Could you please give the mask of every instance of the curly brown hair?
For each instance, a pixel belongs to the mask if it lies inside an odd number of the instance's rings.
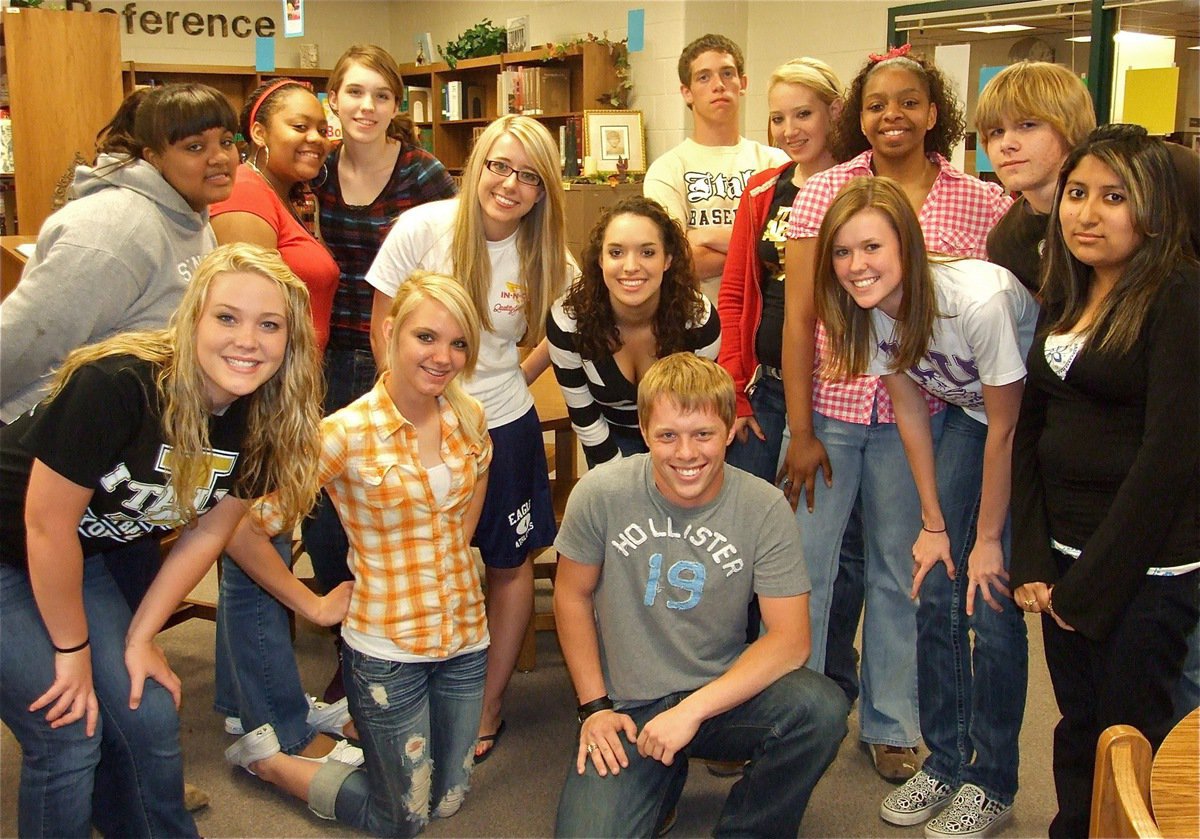
[[[920,79],[937,111],[937,122],[924,136],[924,147],[926,154],[934,152],[949,158],[953,146],[964,136],[965,124],[962,107],[945,75],[928,59],[915,53],[881,60],[868,59],[848,87],[844,108],[834,127],[832,146],[836,160],[850,160],[871,147],[862,131],[860,122],[863,105],[863,92],[866,82],[874,72],[885,67],[907,69]]]
[[[613,218],[626,214],[647,218],[658,228],[665,252],[672,259],[663,276],[658,305],[653,324],[657,345],[656,355],[660,358],[684,349],[687,327],[700,321],[704,312],[704,298],[699,290],[690,249],[684,230],[656,201],[635,195],[603,210],[592,230],[582,256],[582,276],[568,289],[563,301],[564,312],[576,321],[576,345],[583,358],[593,360],[615,353],[622,345],[609,293],[605,284],[600,263],[607,229]]]

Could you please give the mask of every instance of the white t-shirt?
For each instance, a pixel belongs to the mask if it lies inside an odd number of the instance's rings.
[[[749,178],[757,172],[782,165],[789,159],[784,151],[742,137],[735,146],[704,146],[689,138],[654,160],[648,169],[644,180],[643,191],[645,196],[658,202],[687,229],[710,227],[732,227],[739,200]],[[713,278],[700,278],[706,294],[711,294],[708,285],[715,282],[710,298],[715,302],[720,275]]]
[[[981,385],[1000,386],[1021,380],[1026,376],[1025,359],[1031,344],[1039,309],[1037,303],[1015,276],[1005,268],[980,260],[963,259],[931,263],[936,302],[940,316],[935,320],[931,340],[921,363],[906,372],[924,389],[959,408],[986,425]],[[872,310],[873,329],[878,349],[868,368],[868,375],[882,375],[893,372],[890,363],[899,344],[892,338],[897,323],[880,309]]]
[[[464,381],[464,388],[483,404],[488,427],[495,428],[521,418],[534,404],[521,370],[517,343],[525,333],[527,325],[523,310],[526,288],[519,276],[520,262],[515,234],[503,240],[487,243],[492,278],[488,294],[488,307],[493,330],[481,332],[479,356],[474,375]],[[390,231],[366,275],[367,281],[382,294],[394,297],[401,283],[417,268],[454,276],[451,248],[458,198],[420,204],[405,212]]]

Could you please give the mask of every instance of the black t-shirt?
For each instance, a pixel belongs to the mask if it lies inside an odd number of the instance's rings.
[[[78,531],[85,557],[147,537],[160,537],[180,525],[175,513],[170,478],[171,448],[163,442],[160,409],[154,380],[157,370],[155,364],[126,355],[107,357],[79,369],[56,398],[42,403],[0,431],[0,563],[26,568],[25,498],[34,457],[74,484],[95,489]],[[221,415],[210,418],[211,469],[208,483],[194,498],[197,514],[207,511],[229,492],[239,497],[254,497],[252,493],[237,491],[241,460],[239,456],[246,432],[248,400],[239,398]]]
[[[792,180],[796,168],[794,163],[779,175],[757,247],[757,254],[761,268],[760,282],[763,302],[762,314],[756,336],[755,350],[759,363],[778,368],[782,367],[782,328],[784,316],[784,250],[786,243],[786,235],[792,204],[799,190]]]
[[[989,233],[986,241],[988,260],[1009,269],[1030,292],[1036,294],[1040,285],[1040,270],[1049,216],[1035,211],[1021,195]]]

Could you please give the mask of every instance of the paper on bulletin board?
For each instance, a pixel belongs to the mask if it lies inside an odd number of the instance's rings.
[[[274,72],[275,68],[275,50],[274,39],[270,37],[257,36],[255,43],[255,68],[256,72]]]
[[[976,174],[995,171],[986,152],[986,138],[982,136],[977,136],[975,148],[975,164]],[[980,94],[989,81],[1005,68],[1001,66],[984,66],[980,68],[978,89]]]
[[[1152,135],[1172,134],[1175,130],[1175,122],[1180,70],[1176,67],[1144,69],[1130,69],[1126,71],[1124,94],[1124,105],[1121,121],[1141,125]]]

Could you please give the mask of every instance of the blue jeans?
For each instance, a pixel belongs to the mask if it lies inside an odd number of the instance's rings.
[[[1188,637],[1188,652],[1183,667],[1183,671],[1174,693],[1175,716],[1173,721],[1177,722],[1200,705],[1200,624],[1196,625]]]
[[[630,429],[618,426],[610,425],[609,430],[610,435],[622,456],[627,457],[637,454],[649,452],[648,447],[639,429]],[[595,465],[589,463],[590,467]]]
[[[99,554],[84,559],[83,596],[89,635],[94,687],[101,712],[94,737],[85,734],[86,718],[54,730],[45,721],[46,709],[30,714],[27,707],[53,683],[55,652],[34,600],[28,576],[20,570],[0,565],[0,716],[19,742],[23,753],[19,797],[18,832],[22,837],[90,837],[93,823],[106,837],[197,836],[196,827],[183,802],[183,774],[179,740],[179,719],[170,693],[156,681],[147,679],[139,709],[128,709],[131,684],[124,660],[125,637],[133,614]]]
[[[487,657],[485,649],[445,660],[426,663],[402,663],[378,659],[346,646],[343,652],[343,677],[350,709],[358,727],[366,761],[363,770],[325,764],[310,785],[309,806],[317,813],[379,836],[415,836],[441,808],[454,813],[467,793],[482,706]]]
[[[220,713],[241,718],[243,729],[249,733],[266,722],[272,724],[284,752],[295,755],[312,741],[318,732],[307,722],[308,704],[300,679],[293,649],[287,609],[270,594],[260,587],[227,555],[221,555],[222,571],[217,611],[214,709]],[[291,568],[291,533],[282,533],[271,541],[284,563]]]
[[[786,411],[782,381],[768,376],[762,376],[749,394],[749,401],[756,420],[767,439],[762,441],[750,430],[744,443],[735,438],[727,450],[725,461],[771,483],[776,482],[786,426]]]
[[[840,549],[838,569],[833,586],[829,613],[824,672],[841,687],[851,705],[858,699],[860,688],[858,671],[859,657],[855,645],[857,631],[862,615],[865,593],[865,552],[863,535],[861,494],[852,508]]]
[[[301,523],[302,537],[311,560],[315,578],[320,591],[327,593],[341,583],[354,579],[347,563],[349,543],[337,512],[326,492],[322,489],[314,509]],[[379,375],[371,352],[362,349],[326,349],[324,362],[326,386],[324,413],[328,415],[344,407],[372,389]]]
[[[923,580],[918,609],[918,673],[921,731],[930,752],[923,769],[936,779],[955,787],[967,782],[980,786],[989,797],[1008,805],[1014,800],[1018,785],[1018,738],[1023,718],[1027,686],[1028,655],[1025,618],[1010,597],[998,596],[1004,610],[998,614],[977,594],[971,619],[965,613],[969,555],[975,541],[983,474],[983,453],[988,427],[950,405],[936,453],[937,489],[955,567],[955,580],[950,579],[943,564],[936,564]],[[1010,561],[1008,524],[1003,535],[1005,568]],[[968,631],[974,631],[973,648]]]
[[[914,748],[920,741],[917,687],[917,610],[910,597],[912,578],[912,546],[920,524],[920,504],[898,431],[894,423],[855,424],[813,413],[814,431],[829,456],[834,477],[832,488],[826,487],[822,476],[816,478],[815,509],[811,515],[802,501],[797,512],[812,588],[810,599],[813,652],[806,666],[823,673],[833,589],[839,567],[843,537],[854,505],[861,500],[865,565],[865,594],[861,668],[860,729],[863,742]],[[930,418],[935,440],[941,434],[942,414]]]
[[[686,777],[688,757],[724,761],[750,761],[740,779],[733,785],[714,830],[716,836],[795,837],[814,787],[831,763],[846,732],[847,702],[839,689],[826,677],[805,668],[786,674],[757,695],[730,710],[703,722],[691,742],[677,755],[671,767],[640,755],[632,744],[625,745],[630,766],[603,778],[589,760],[583,776],[575,771],[576,743],[572,743],[570,767],[559,801],[555,833],[559,837],[649,837],[678,797]],[[640,730],[650,719],[680,703],[689,693],[683,691],[627,711]]]

